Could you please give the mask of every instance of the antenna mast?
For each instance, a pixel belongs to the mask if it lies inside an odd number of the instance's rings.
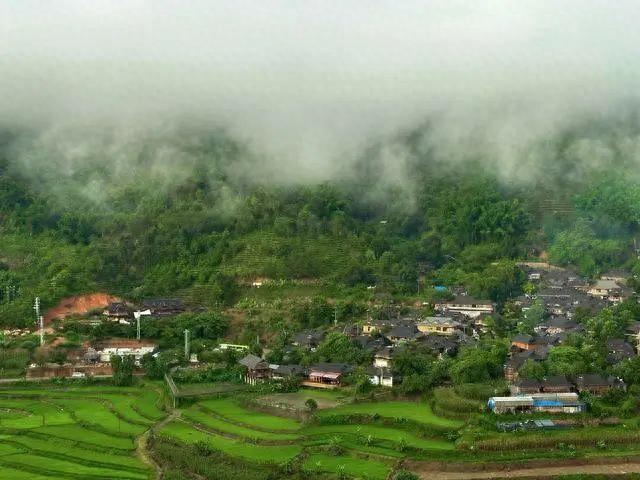
[[[44,323],[43,316],[39,316],[39,330],[40,346],[43,346],[44,342]]]

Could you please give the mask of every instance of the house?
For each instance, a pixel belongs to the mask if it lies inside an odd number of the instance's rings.
[[[619,388],[626,389],[626,385],[619,379],[614,378],[606,379],[598,374],[583,374],[577,376],[575,382],[577,390],[581,393],[586,392],[596,395],[604,394],[613,388]]]
[[[261,358],[251,354],[248,354],[237,362],[246,368],[245,378],[245,382],[252,384],[256,384],[256,381],[270,378],[271,374],[271,370],[268,363]]]
[[[635,346],[636,350],[639,350],[640,344],[640,322],[633,322],[627,329],[627,335],[630,339],[631,343]]]
[[[442,313],[453,312],[457,312],[469,317],[474,318],[484,314],[492,314],[494,311],[494,304],[489,300],[476,299],[467,295],[457,295],[453,300],[438,302],[433,306],[436,310]]]
[[[434,334],[427,334],[416,340],[420,343],[419,344],[441,355],[446,354],[454,355],[458,350],[461,343],[469,337],[463,335],[451,336],[445,336]]]
[[[531,412],[560,413],[580,413],[586,410],[585,404],[579,400],[578,394],[573,393],[558,393],[554,394],[538,393],[527,395],[504,397],[491,397],[488,402],[488,407],[496,414]]]
[[[132,315],[132,313],[128,306],[123,302],[113,302],[109,303],[103,312],[103,315],[109,320],[119,322],[128,322]]]
[[[159,317],[174,316],[187,311],[181,300],[170,298],[159,298],[157,299],[151,299],[143,301],[141,311],[149,311],[150,315]]]
[[[377,368],[390,368],[392,364],[392,360],[395,354],[395,349],[392,347],[386,347],[377,351],[374,356],[373,366]]]
[[[384,347],[389,345],[391,343],[385,336],[381,336],[358,335],[351,340],[361,347],[366,350],[378,350]]]
[[[533,336],[526,334],[519,334],[514,336],[511,342],[512,346],[521,350],[534,350],[537,346],[535,338]]]
[[[525,395],[537,393],[541,393],[541,384],[538,380],[534,379],[521,379],[516,382],[510,386],[510,390],[512,395]]]
[[[380,320],[368,319],[362,326],[362,335],[371,335],[375,333],[382,333],[386,332],[390,330],[396,326],[411,323],[405,319],[394,319]]]
[[[393,387],[394,383],[394,376],[392,372],[389,368],[379,367],[372,367],[367,368],[366,372],[369,378],[369,381],[374,385],[378,386]]]
[[[627,280],[632,276],[630,272],[622,270],[611,270],[601,275],[601,280],[607,280],[615,282],[620,285],[626,285]]]
[[[511,383],[517,381],[519,376],[518,371],[526,361],[533,358],[534,350],[525,350],[523,351],[513,352],[505,364],[503,368],[504,372],[504,377],[507,381]]]
[[[632,358],[636,356],[633,346],[627,342],[621,339],[611,339],[607,341],[608,353],[606,357],[606,362],[611,365],[614,365],[628,359]]]
[[[510,383],[516,382],[519,377],[519,370],[527,360],[538,362],[545,360],[548,354],[548,346],[539,346],[535,349],[523,350],[518,350],[512,351],[507,361],[503,366],[504,374],[504,378]]]
[[[137,364],[144,355],[155,352],[158,346],[156,343],[145,340],[123,339],[119,338],[113,338],[100,341],[93,344],[93,349],[99,356],[100,362],[110,362],[112,355],[127,356],[134,356]]]
[[[529,295],[520,295],[513,300],[513,303],[521,308],[523,312],[525,312],[531,308],[534,299]]]
[[[360,325],[354,324],[344,325],[343,331],[342,333],[350,339],[357,338],[355,337],[362,336],[361,331],[362,329]]]
[[[304,330],[295,334],[292,341],[293,345],[303,348],[313,350],[323,341],[325,337],[325,333],[321,331],[317,330]]]
[[[623,287],[613,280],[607,280],[601,279],[596,281],[596,283],[586,288],[587,294],[593,297],[602,299],[617,303],[629,297],[632,292],[628,289]]]
[[[557,316],[552,316],[551,318],[534,328],[535,332],[540,334],[545,333],[548,335],[555,335],[572,332],[584,331],[584,327],[576,322],[576,321],[563,315],[559,315]]]
[[[303,380],[302,385],[304,386],[317,388],[332,389],[340,387],[344,375],[352,371],[352,367],[346,364],[332,363],[319,363],[309,367],[307,377]]]
[[[424,319],[417,323],[417,328],[420,333],[433,333],[443,335],[453,335],[462,329],[462,324],[450,317],[439,317],[425,317]]]
[[[403,324],[394,326],[385,336],[394,344],[411,341],[416,339],[421,335],[418,330],[415,324]]]
[[[288,377],[305,377],[307,372],[306,368],[299,365],[278,365],[270,364],[269,366],[270,374],[271,378],[277,380],[281,380]]]
[[[568,380],[565,376],[559,375],[557,376],[551,376],[543,378],[541,385],[542,392],[547,393],[568,393],[572,391],[573,386]]]

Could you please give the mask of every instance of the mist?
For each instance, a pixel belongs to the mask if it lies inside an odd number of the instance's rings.
[[[100,201],[102,173],[118,179],[129,180],[142,150],[149,157],[136,172],[168,183],[184,179],[194,164],[192,145],[207,132],[221,132],[246,147],[248,160],[225,169],[223,153],[215,168],[261,181],[288,182],[317,182],[358,175],[358,164],[372,144],[385,181],[402,187],[413,174],[410,154],[398,139],[407,131],[426,129],[417,148],[439,162],[458,162],[471,157],[489,162],[506,181],[529,181],[554,154],[553,141],[562,133],[579,130],[569,150],[579,163],[591,168],[624,154],[626,161],[640,165],[640,130],[634,127],[613,135],[579,129],[584,125],[625,123],[635,111],[639,84],[640,4],[634,1],[421,1],[231,1],[56,1],[10,0],[0,3],[0,127],[26,133],[11,147],[11,167],[29,176],[53,178],[49,187],[98,161],[106,169],[84,178],[83,194]]]

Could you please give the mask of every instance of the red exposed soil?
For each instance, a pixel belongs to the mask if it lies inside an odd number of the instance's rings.
[[[106,307],[109,303],[121,301],[121,298],[104,293],[94,293],[74,296],[62,299],[58,305],[48,310],[44,316],[45,325],[50,323],[53,319],[64,319],[66,316],[74,314],[82,315],[86,314],[92,310]]]

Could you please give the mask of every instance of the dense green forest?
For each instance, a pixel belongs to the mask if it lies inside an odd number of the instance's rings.
[[[500,301],[521,291],[524,280],[515,260],[548,256],[553,263],[576,266],[584,275],[592,276],[609,267],[635,267],[634,239],[640,223],[640,183],[635,180],[633,161],[623,151],[600,162],[578,165],[570,153],[580,135],[559,138],[547,158],[532,170],[529,181],[511,181],[500,174],[500,164],[476,158],[449,163],[432,157],[428,148],[417,148],[416,133],[398,139],[410,153],[411,175],[392,184],[381,181],[384,170],[377,148],[371,148],[353,168],[355,174],[341,176],[338,180],[313,183],[280,182],[251,177],[252,166],[262,161],[220,132],[177,141],[167,153],[166,141],[151,140],[125,152],[117,165],[107,145],[103,155],[83,154],[70,171],[60,150],[34,150],[28,132],[3,132],[0,144],[0,319],[4,325],[27,325],[33,323],[32,302],[38,295],[46,308],[69,294],[103,290],[134,300],[156,296],[176,296],[197,292],[198,302],[231,306],[236,300],[237,286],[256,278],[313,280],[332,286],[336,296],[366,292],[366,287],[376,285],[376,293],[402,297],[430,294],[432,285],[464,285],[470,293]],[[615,131],[584,130],[580,136],[596,135],[616,144]],[[25,165],[25,152],[32,163]]]

